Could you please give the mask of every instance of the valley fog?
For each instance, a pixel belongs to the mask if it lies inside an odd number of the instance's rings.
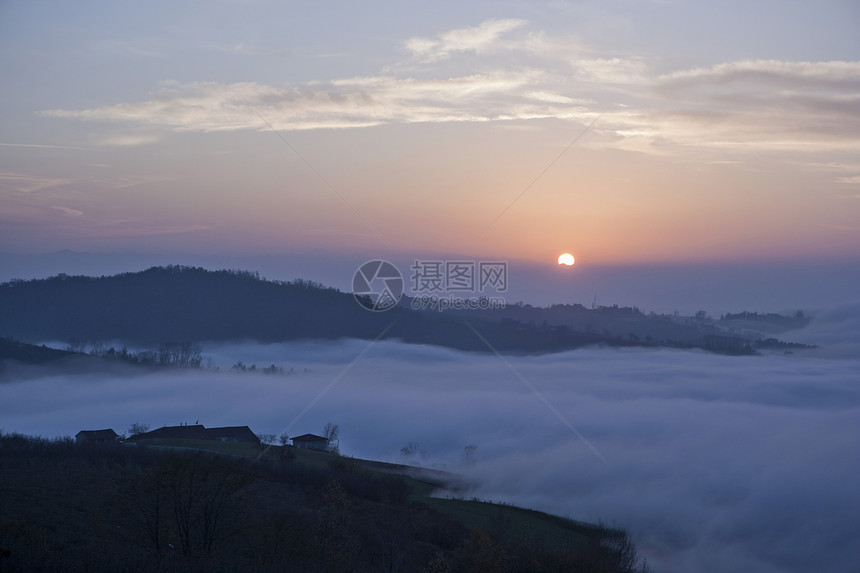
[[[465,496],[518,504],[585,521],[603,521],[625,527],[654,570],[842,571],[860,566],[860,555],[853,541],[860,536],[856,490],[860,428],[860,361],[799,355],[736,357],[670,350],[587,349],[542,356],[501,358],[399,343],[350,340],[334,343],[204,345],[204,356],[220,370],[127,371],[76,375],[34,370],[30,378],[0,383],[0,429],[49,437],[75,434],[79,430],[111,427],[121,433],[136,421],[156,426],[198,422],[207,426],[248,425],[257,433],[320,433],[327,421],[340,425],[343,455],[430,466],[461,474],[475,485]],[[256,371],[239,372],[230,367],[240,361]],[[260,369],[274,364],[284,373],[264,374]],[[400,449],[413,444],[414,456],[404,456]],[[466,446],[477,446],[467,457]]]

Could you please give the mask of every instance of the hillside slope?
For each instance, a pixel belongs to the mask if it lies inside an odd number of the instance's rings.
[[[259,450],[220,455],[186,449],[115,445],[77,445],[69,440],[52,441],[0,433],[3,469],[0,473],[0,570],[54,573],[78,571],[255,571],[430,571],[475,572],[604,571],[608,573],[631,573],[636,565],[635,550],[621,531],[583,524],[504,506],[452,500],[441,512],[412,494],[411,481],[365,466],[363,462],[329,454],[259,457]],[[487,516],[484,526],[473,526],[453,511]]]
[[[602,307],[590,310],[580,305],[557,305],[547,308],[513,305],[497,310],[454,312],[410,309],[408,298],[387,312],[368,312],[350,294],[305,281],[281,282],[264,280],[249,272],[170,266],[106,277],[58,276],[47,279],[0,283],[0,335],[34,343],[50,340],[72,342],[123,341],[129,344],[150,346],[162,343],[247,340],[273,342],[303,339],[384,338],[472,351],[526,353],[552,352],[590,345],[699,347],[714,351],[737,354],[753,353],[754,339],[737,336],[714,321],[647,315],[635,308]]]

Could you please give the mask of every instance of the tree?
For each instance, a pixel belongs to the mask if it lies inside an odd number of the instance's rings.
[[[289,437],[287,432],[283,432],[277,437],[281,447],[280,450],[280,457],[282,462],[290,461],[295,458],[296,454],[292,448],[289,444]]]
[[[326,448],[329,452],[337,454],[339,453],[339,426],[330,422],[326,424],[326,425],[323,431],[323,437],[325,437],[327,442]]]
[[[179,343],[168,342],[160,345],[156,352],[156,359],[158,364],[162,366],[181,367],[191,367],[198,368],[202,363],[202,347],[198,344],[187,341]]]
[[[130,437],[136,436],[148,432],[150,428],[150,424],[140,423],[134,423],[127,429],[126,434]]]
[[[236,509],[234,502],[236,494],[251,482],[252,478],[239,469],[240,461],[196,452],[190,455],[170,456],[161,470],[161,482],[164,488],[164,498],[172,516],[172,520],[182,553],[188,555],[198,548],[210,554],[217,541],[225,535],[227,517],[235,517]]]
[[[165,544],[166,532],[167,504],[165,484],[165,467],[154,467],[125,476],[124,481],[123,502],[129,504],[128,514],[131,521],[145,534],[133,536],[137,541],[146,539],[156,555],[160,555]]]
[[[332,480],[327,486],[325,494],[326,503],[322,510],[319,518],[318,533],[318,540],[327,571],[347,571],[352,569],[356,555],[360,547],[359,539],[354,532],[353,523],[354,508],[339,482]]]
[[[262,433],[258,435],[260,441],[259,444],[262,453],[265,453],[271,446],[275,442],[276,434],[268,433]]]
[[[424,453],[419,444],[415,442],[409,442],[406,446],[402,447],[400,451],[401,455],[406,458],[413,458],[417,455],[423,457]]]

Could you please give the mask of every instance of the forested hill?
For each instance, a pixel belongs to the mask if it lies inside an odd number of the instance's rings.
[[[155,344],[167,341],[241,340],[274,341],[308,338],[330,339],[344,337],[373,338],[402,311],[395,309],[383,316],[365,310],[355,302],[352,295],[306,281],[278,282],[263,280],[255,273],[225,270],[217,271],[178,266],[152,267],[141,272],[98,277],[60,275],[43,280],[13,281],[0,285],[0,335],[29,341],[56,340],[71,341],[122,340],[133,343]]]
[[[385,338],[473,351],[490,351],[488,344],[498,351],[524,353],[560,351],[589,345],[698,347],[731,354],[753,353],[756,344],[755,335],[741,337],[709,318],[686,319],[644,314],[637,309],[610,307],[587,309],[579,305],[559,305],[545,309],[516,305],[498,310],[444,313],[412,310],[407,299],[387,312],[369,312],[355,301],[353,295],[303,280],[285,282],[264,280],[252,272],[169,266],[112,276],[94,277],[59,275],[48,279],[16,280],[0,284],[0,336],[37,344],[45,341],[82,342],[122,341],[131,345],[151,346],[169,342],[238,341],[278,342],[302,339]]]
[[[4,338],[0,338],[0,362],[10,360],[27,364],[43,364],[72,357],[77,357],[77,353],[62,350],[22,343],[17,341]]]
[[[365,310],[351,294],[303,280],[287,282],[263,280],[256,273],[228,270],[212,271],[200,268],[169,266],[152,268],[141,272],[98,277],[60,275],[46,279],[12,281],[0,285],[0,335],[32,343],[50,340],[70,342],[122,341],[129,344],[149,346],[170,342],[191,341],[195,342],[248,340],[270,342],[304,339],[376,338],[381,335],[410,342],[442,345],[460,349],[486,351],[487,347],[460,319],[432,313],[421,313],[400,306],[382,313]],[[479,319],[471,321],[490,339],[509,350],[542,351],[542,341],[499,340],[495,330]]]

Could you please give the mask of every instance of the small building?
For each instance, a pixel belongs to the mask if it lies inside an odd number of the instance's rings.
[[[260,440],[247,426],[211,428],[206,428],[198,423],[193,425],[166,426],[133,436],[128,440],[134,442],[146,440],[161,439],[183,439],[206,440],[215,440],[227,442],[242,442],[259,444]]]
[[[118,434],[112,429],[104,429],[102,430],[84,430],[80,431],[76,434],[75,439],[77,444],[108,444],[118,442],[119,438]]]
[[[327,451],[329,443],[328,439],[324,437],[312,434],[304,434],[304,435],[292,438],[293,446],[302,449],[321,451]]]
[[[258,436],[252,432],[248,426],[239,426],[237,427],[228,427],[212,428],[206,429],[206,433],[210,438],[226,442],[242,442],[259,444],[260,440]]]
[[[128,440],[132,441],[159,439],[211,439],[203,425],[196,424],[194,425],[166,426],[140,434],[133,436]]]

